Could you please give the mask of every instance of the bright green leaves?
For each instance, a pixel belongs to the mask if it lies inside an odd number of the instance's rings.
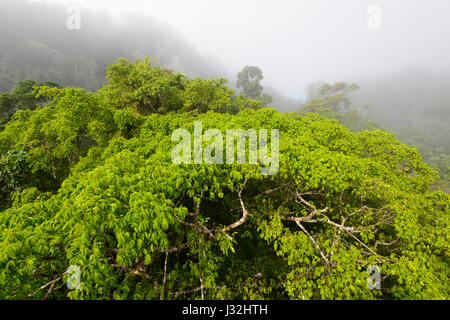
[[[125,247],[133,247],[137,252],[141,252],[144,246],[150,248],[154,246],[162,247],[167,249],[169,244],[166,236],[166,232],[170,225],[177,223],[170,201],[166,200],[164,195],[156,195],[149,193],[144,193],[134,192],[130,198],[130,208],[124,218],[123,224],[125,228],[131,227],[128,232],[137,238],[126,239],[124,243],[119,243],[119,247],[125,249],[120,252],[125,255],[126,251]]]
[[[448,299],[450,292],[448,284],[450,280],[448,257],[446,261],[434,256],[412,251],[403,252],[404,256],[399,259],[398,263],[392,266],[387,272],[389,278],[394,280],[398,284],[392,288],[392,294],[399,299]]]
[[[87,94],[84,90],[71,88],[65,89],[42,87],[38,89],[38,97],[42,96],[52,101],[49,105],[38,109],[32,112],[28,111],[20,111],[15,114],[13,121],[9,122],[4,131],[0,133],[0,140],[2,144],[2,151],[11,150],[20,150],[27,153],[31,171],[28,176],[33,180],[43,176],[42,182],[46,180],[48,176],[53,177],[53,188],[55,188],[68,176],[70,165],[76,163],[96,141],[94,139],[102,136],[101,126],[105,132],[109,130],[107,124],[111,120],[107,117],[108,112],[99,105],[98,100],[93,94]],[[35,184],[39,188],[50,183],[49,182]],[[91,121],[95,121],[98,126],[90,126]],[[97,130],[95,134],[90,134],[93,129]],[[99,122],[105,125],[99,126]]]
[[[197,110],[199,113],[211,110],[218,112],[223,112],[234,113],[238,111],[232,106],[235,91],[226,86],[227,80],[222,78],[218,79],[204,80],[199,78],[189,81],[184,92],[184,107],[186,111]]]
[[[129,137],[136,135],[136,131],[145,119],[134,111],[134,110],[126,108],[128,109],[119,109],[114,112],[114,121],[119,131]]]
[[[219,233],[217,234],[217,238],[219,245],[220,249],[223,253],[223,254],[227,255],[230,250],[233,254],[235,251],[235,250],[233,246],[233,240],[230,238],[221,233]]]
[[[51,100],[47,106],[33,111],[19,111],[0,135],[0,180],[6,184],[2,191],[9,197],[6,210],[0,212],[0,298],[23,298],[36,291],[34,298],[44,298],[47,292],[38,288],[60,276],[71,265],[80,266],[82,289],[70,291],[60,281],[47,297],[57,299],[168,299],[193,298],[261,299],[448,298],[449,195],[428,191],[436,176],[423,162],[415,149],[401,144],[391,135],[379,130],[354,134],[333,120],[314,114],[281,114],[272,109],[260,109],[261,103],[233,93],[222,80],[186,80],[183,76],[152,66],[147,61],[131,64],[122,60],[109,68],[110,83],[97,94],[90,94],[80,89],[40,89],[39,93]],[[173,164],[171,158],[173,131],[181,127],[193,133],[195,121],[201,121],[204,130],[216,128],[224,134],[227,129],[279,129],[280,160],[278,174],[271,176],[260,175],[261,164]],[[367,267],[377,265],[382,270],[382,291],[367,289]],[[43,187],[47,178],[50,187]]]
[[[162,114],[174,110],[180,109],[183,103],[182,96],[185,80],[183,75],[155,66],[151,66],[148,59],[142,62],[138,60],[133,64],[123,59],[119,59],[117,64],[110,65],[107,69],[107,78],[110,84],[103,87],[99,92],[107,104],[115,108],[132,108],[135,112],[146,115],[152,113]]]
[[[78,291],[61,291],[53,294],[59,298],[160,298],[181,298],[176,293],[189,291],[203,285],[207,296],[224,298],[369,299],[384,297],[422,297],[412,284],[423,283],[428,297],[446,297],[448,288],[442,281],[432,290],[431,283],[439,281],[432,273],[447,277],[445,269],[448,252],[448,196],[442,193],[423,194],[422,190],[434,176],[411,150],[382,132],[352,134],[333,121],[316,116],[281,115],[270,109],[248,110],[234,116],[210,112],[198,115],[190,113],[148,117],[142,125],[133,121],[140,118],[133,110],[119,109],[115,122],[139,127],[134,138],[115,137],[106,147],[95,146],[72,170],[73,175],[65,180],[57,194],[50,198],[28,191],[17,198],[14,207],[3,213],[1,264],[3,272],[0,279],[4,285],[3,296],[10,296],[16,283],[6,279],[13,272],[20,274],[19,283],[25,282],[36,268],[52,269],[53,274],[62,272],[70,265],[79,265],[82,272],[82,289]],[[258,165],[174,165],[171,161],[171,132],[180,126],[192,131],[193,121],[202,121],[205,128],[280,128],[280,173],[270,177],[260,175]],[[366,286],[367,267],[379,264],[384,276],[383,291],[372,291]],[[244,213],[237,195],[242,188],[242,203],[249,212],[244,222],[228,231],[224,229],[240,219]],[[303,229],[288,217],[305,219],[313,210],[320,210],[302,223]],[[167,251],[166,284],[161,286]],[[185,297],[200,298],[200,291],[195,291]],[[17,259],[24,262],[21,266],[9,261]],[[23,286],[22,297],[32,288]],[[34,287],[42,286],[37,279]],[[410,270],[420,270],[415,276]]]

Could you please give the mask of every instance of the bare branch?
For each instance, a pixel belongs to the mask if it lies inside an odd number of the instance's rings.
[[[283,220],[287,220],[297,222],[316,222],[319,220],[312,220],[313,217],[317,214],[323,213],[327,211],[330,208],[326,207],[324,209],[318,210],[316,209],[312,211],[309,215],[301,217],[282,217]],[[283,213],[286,214],[293,214],[291,213]]]
[[[326,256],[325,255],[322,251],[320,247],[316,241],[315,240],[303,226],[300,222],[296,221],[297,224],[302,230],[310,239],[316,247],[320,253],[322,257],[325,261],[328,266],[330,263]]]
[[[111,268],[112,267],[120,268],[126,271],[132,275],[136,276],[140,276],[148,280],[154,280],[152,277],[145,273],[145,270],[141,267],[137,268],[139,269],[134,269],[123,265],[117,264],[110,264]]]
[[[334,226],[340,229],[344,230],[348,232],[360,232],[359,230],[353,227],[349,227],[342,225],[344,224],[339,224],[332,221],[328,219],[320,219],[319,222],[324,222]],[[306,222],[308,222],[307,220]]]
[[[166,279],[167,273],[167,268],[168,254],[170,253],[166,252],[164,266],[164,273],[162,285],[160,296],[160,300],[163,300],[164,296],[164,292]]]
[[[378,245],[389,246],[390,246],[398,242],[399,242],[400,238],[397,238],[397,239],[393,241],[388,243],[384,242],[376,242],[374,246],[376,249]]]
[[[370,248],[355,236],[350,232],[346,230],[345,231],[359,243],[373,254],[377,256],[378,256],[382,257],[379,255]]]

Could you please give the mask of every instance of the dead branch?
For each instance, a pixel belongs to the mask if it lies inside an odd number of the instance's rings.
[[[194,293],[203,290],[207,289],[205,285],[200,286],[200,287],[189,290],[182,291],[171,293],[169,293],[169,295],[173,295],[176,298],[181,295],[184,295]],[[213,287],[216,289],[222,289],[227,287],[225,286],[221,286],[217,287]]]
[[[328,266],[330,263],[326,256],[325,255],[322,251],[320,247],[316,241],[315,240],[303,226],[301,223],[296,221],[297,224],[302,230],[309,238],[316,247],[320,253],[322,257],[325,261]]]
[[[180,245],[166,249],[158,247],[153,247],[153,250],[156,251],[163,253],[171,253],[175,252],[180,251],[187,248],[192,244],[188,243],[185,243]]]
[[[43,285],[33,292],[28,295],[27,298],[32,296],[34,295],[41,290],[45,289],[46,287],[50,286],[49,290],[48,291],[44,297],[44,299],[50,294],[53,288],[55,283],[62,279],[68,272],[69,271],[67,271],[59,275],[58,276],[58,277],[51,281]]]
[[[162,285],[160,296],[160,300],[163,300],[164,296],[164,292],[166,279],[167,273],[167,268],[168,254],[170,253],[166,252],[164,266],[164,273]]]

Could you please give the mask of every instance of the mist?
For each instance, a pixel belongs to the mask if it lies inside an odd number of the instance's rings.
[[[221,74],[225,76],[235,75],[245,65],[257,65],[263,70],[265,79],[263,83],[292,98],[304,98],[307,85],[318,80],[329,82],[390,74],[412,66],[419,66],[433,72],[449,65],[450,47],[450,22],[448,18],[450,3],[444,0],[433,1],[433,6],[424,0],[374,1],[350,0],[343,4],[330,0],[308,1],[227,1],[207,1],[203,0],[185,1],[106,1],[100,0],[80,1],[32,1],[39,9],[35,8],[34,20],[26,17],[27,8],[18,9],[17,4],[27,1],[2,0],[1,11],[6,15],[11,6],[14,12],[22,11],[11,20],[11,13],[2,18],[2,39],[24,39],[37,34],[48,39],[55,48],[72,43],[97,53],[104,61],[109,61],[116,55],[142,56],[147,55],[158,58],[162,63],[181,71],[204,76]],[[61,5],[46,6],[41,3],[80,5],[82,22],[80,30],[66,30],[66,20],[69,15]],[[48,21],[52,21],[52,31],[42,29]],[[374,25],[369,25],[374,17],[378,19]],[[84,36],[82,45],[78,42],[80,35]],[[117,50],[107,50],[113,46]],[[120,28],[117,21],[122,21]]]
[[[33,2],[18,0],[5,0],[0,3],[0,81],[0,91],[10,90],[17,81],[28,79],[43,81],[50,79],[64,86],[82,87],[92,91],[96,90],[104,83],[106,67],[121,57],[133,60],[150,56],[152,63],[184,73],[190,76],[209,77],[216,77],[223,75],[220,65],[200,55],[194,47],[179,35],[168,25],[146,15],[134,12],[125,12],[119,17],[113,16],[105,9],[92,10],[80,8],[81,25],[79,29],[71,29],[67,27],[70,7],[59,3]]]
[[[424,0],[406,1],[346,1],[345,5],[332,0],[306,1],[207,1],[203,0],[189,1],[87,1],[3,0],[0,5],[0,87],[2,91],[10,90],[16,82],[29,78],[39,81],[52,80],[64,86],[82,87],[94,91],[104,84],[104,68],[121,56],[132,60],[149,56],[154,63],[194,77],[224,77],[230,80],[229,85],[235,89],[236,74],[246,65],[255,65],[262,69],[264,76],[262,83],[266,92],[273,96],[272,106],[281,111],[297,111],[307,99],[307,88],[311,83],[355,82],[361,87],[353,96],[353,105],[363,111],[367,117],[394,131],[398,125],[418,124],[417,117],[425,115],[440,121],[448,121],[450,112],[448,91],[450,63],[450,23],[448,19],[450,3],[444,0],[433,1],[433,6]],[[81,20],[79,29],[72,30],[66,26],[74,8],[78,9]],[[361,108],[370,104],[369,110]],[[446,140],[445,135],[438,140]]]

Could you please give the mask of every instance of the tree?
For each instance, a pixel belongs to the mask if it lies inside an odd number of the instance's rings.
[[[237,78],[237,87],[243,89],[243,93],[248,97],[254,99],[258,99],[261,95],[263,89],[259,82],[263,79],[263,75],[261,69],[255,66],[245,66],[242,71],[238,73]]]
[[[226,112],[235,113],[238,111],[233,103],[235,94],[235,91],[226,86],[227,80],[222,78],[218,79],[204,80],[197,78],[195,80],[189,81],[184,92],[184,106],[187,111],[196,110],[199,112],[205,112],[209,110],[213,110],[217,112]]]
[[[193,299],[203,297],[207,299],[446,299],[450,296],[449,225],[450,196],[440,191],[429,191],[438,174],[425,164],[416,148],[402,144],[391,134],[380,129],[353,133],[336,121],[313,113],[282,114],[270,108],[243,108],[236,114],[222,110],[216,113],[214,106],[229,94],[221,81],[188,80],[161,87],[161,93],[174,92],[181,100],[180,109],[170,110],[168,101],[151,90],[153,84],[173,79],[170,73],[144,65],[120,63],[112,67],[114,79],[100,93],[88,93],[81,89],[41,88],[38,93],[52,100],[46,107],[18,112],[0,135],[1,163],[12,170],[8,171],[10,205],[0,213],[0,299]],[[228,129],[279,129],[279,172],[273,176],[261,175],[262,164],[174,164],[171,159],[173,130],[184,128],[192,135],[195,121],[202,121],[203,130],[218,129],[224,137]],[[40,185],[25,185],[22,173],[28,174],[28,165],[56,176],[58,181],[50,191],[40,190]],[[71,264],[80,267],[80,289],[70,290],[62,284],[70,277],[66,272]],[[367,288],[367,268],[377,265],[381,272],[381,291]],[[238,106],[249,106],[255,101],[239,94],[230,100]],[[146,99],[154,99],[155,109],[166,112],[139,112]],[[210,103],[202,106],[201,94]]]
[[[310,85],[308,89],[308,94],[309,100],[301,107],[300,112],[310,112],[319,114],[329,118],[333,118],[338,119],[340,123],[344,125],[352,131],[361,131],[367,129],[374,129],[378,127],[376,123],[369,121],[356,109],[351,107],[351,100],[349,96],[350,92],[358,89],[360,87],[356,84],[348,84],[344,82],[336,82],[332,85],[320,82],[319,83]]]
[[[129,140],[114,138],[107,147],[82,160],[53,197],[29,196],[29,190],[17,198],[15,205],[1,215],[2,228],[1,293],[2,298],[15,297],[94,299],[153,299],[196,298],[202,289],[206,298],[270,298],[314,299],[349,298],[365,299],[382,298],[448,298],[447,238],[449,198],[441,192],[428,193],[427,189],[435,175],[422,161],[416,150],[399,143],[392,136],[381,131],[352,134],[334,121],[312,116],[292,118],[269,109],[256,112],[247,111],[235,116],[210,112],[199,115],[181,113],[149,116],[138,137]],[[170,162],[171,132],[180,126],[192,131],[192,121],[202,121],[205,129],[218,127],[222,131],[230,127],[256,128],[278,125],[282,131],[280,172],[274,177],[260,176],[260,166],[203,165],[175,165]],[[39,291],[44,284],[57,280],[70,264],[81,267],[82,285],[80,290],[69,291],[62,285]],[[383,273],[383,292],[366,288],[367,268],[371,265],[378,265]],[[10,264],[12,256],[22,264]]]
[[[36,88],[43,87],[55,87],[59,88],[59,85],[52,81],[42,82],[38,83],[32,80],[19,81],[15,88],[9,93],[0,93],[0,128],[2,128],[12,117],[16,111],[29,109],[33,110],[40,106],[44,105],[49,101],[42,97],[37,99],[34,92]]]
[[[109,83],[96,93],[87,93],[84,89],[66,88],[62,89],[52,82],[36,83],[30,80],[22,82],[9,94],[3,94],[3,105],[9,110],[24,109],[18,111],[0,134],[0,157],[6,166],[0,179],[5,185],[0,201],[6,207],[11,205],[12,195],[30,187],[35,187],[44,192],[57,190],[70,173],[71,168],[94,146],[106,143],[114,136],[129,138],[136,136],[147,116],[154,113],[161,114],[173,111],[190,111],[205,112],[212,110],[219,112],[236,113],[247,108],[256,109],[261,107],[261,102],[249,99],[241,95],[236,96],[234,90],[227,87],[225,79],[202,80],[198,78],[190,80],[183,75],[150,64],[148,59],[131,63],[124,59],[119,59],[117,63],[108,67],[107,76]],[[16,173],[16,162],[24,166]],[[20,161],[15,159],[16,155],[20,155]]]
[[[117,64],[110,65],[107,69],[107,79],[110,83],[99,90],[100,95],[104,98],[106,103],[117,108],[121,108],[132,107],[136,113],[146,115],[152,113],[162,114],[174,110],[181,109],[183,104],[182,95],[185,84],[185,76],[157,66],[152,66],[147,58],[143,61],[138,60],[133,64],[124,59],[119,59]]]
[[[319,89],[315,90],[311,87],[309,88],[310,100],[301,108],[306,111],[318,113],[346,111],[351,106],[351,101],[348,95],[350,92],[359,88],[357,84],[348,84],[344,82],[337,82],[331,85],[326,83],[321,85]]]
[[[78,162],[79,158],[85,155],[91,146],[101,143],[110,138],[111,130],[117,130],[113,120],[113,112],[102,105],[98,96],[86,93],[83,89],[38,87],[35,96],[36,101],[50,101],[47,105],[33,110],[28,109],[17,111],[0,134],[0,157],[7,165],[2,171],[0,180],[7,181],[14,180],[14,191],[20,191],[27,187],[36,187],[41,191],[56,191],[69,174],[71,166]],[[1,199],[3,203],[10,203],[13,194],[2,195],[6,198]],[[20,163],[20,172],[16,166]],[[19,180],[14,176],[21,176]]]

